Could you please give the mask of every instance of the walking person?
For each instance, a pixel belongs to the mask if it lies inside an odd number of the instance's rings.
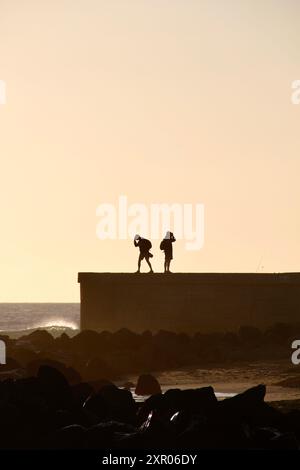
[[[149,273],[153,273],[153,270],[150,261],[148,260],[154,256],[151,252],[150,254],[150,249],[152,248],[152,244],[149,239],[142,238],[140,235],[136,234],[134,240],[134,245],[135,247],[139,247],[140,252],[138,260],[138,268],[137,273],[140,273],[141,262],[144,258],[145,259],[150,269]]]

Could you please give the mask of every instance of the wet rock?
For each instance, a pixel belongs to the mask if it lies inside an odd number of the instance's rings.
[[[184,411],[178,411],[171,416],[170,421],[171,424],[174,429],[176,434],[178,435],[182,433],[188,429],[191,424],[193,420],[192,414],[190,412]]]
[[[139,431],[143,437],[144,445],[148,448],[154,448],[159,449],[172,447],[172,444],[174,444],[175,433],[175,429],[170,422],[163,417],[158,411],[151,411],[148,416],[144,423],[140,426]]]
[[[292,431],[297,437],[300,442],[300,411],[298,410],[292,410],[283,415],[283,424],[282,429],[286,431]]]
[[[153,395],[146,400],[139,410],[139,421],[143,420],[152,411],[158,411],[161,416],[165,416],[166,419],[170,420],[173,415],[178,412],[184,412],[188,415],[197,414],[201,414],[206,415],[216,410],[218,403],[212,387],[203,387],[205,388],[183,390],[177,389],[169,389],[163,394],[159,394]]]
[[[51,359],[46,358],[44,359],[36,359],[28,364],[26,369],[29,376],[37,376],[39,370],[41,366],[48,366],[57,370],[62,374],[63,374],[66,379],[68,383],[72,385],[81,382],[81,377],[79,373],[75,369],[71,367],[67,367],[64,363]]]
[[[225,417],[230,417],[238,422],[243,422],[247,423],[251,426],[260,426],[267,423],[271,426],[277,427],[282,425],[283,419],[282,413],[263,401],[264,400],[266,389],[265,385],[259,385],[249,389],[242,393],[233,397],[224,400],[219,403],[219,415]]]
[[[161,393],[159,394],[152,395],[145,400],[140,407],[138,411],[137,418],[138,416],[138,422],[140,425],[145,422],[150,413],[154,410],[162,412],[163,409],[164,399],[163,395]]]
[[[41,349],[45,350],[46,349],[50,346],[54,344],[54,339],[53,337],[48,331],[44,330],[36,330],[31,333],[27,335],[25,335],[20,338],[20,341],[25,341],[30,343],[36,347],[37,349]]]
[[[299,443],[293,433],[281,433],[272,439],[271,439],[269,443],[269,448],[272,450],[299,450],[300,448]],[[267,447],[262,447],[265,448]]]
[[[290,450],[298,450],[299,446],[295,436],[293,433],[282,432],[275,428],[265,426],[265,427],[258,428],[254,429],[253,434],[253,438],[254,444],[257,448],[273,450],[277,449],[279,450],[283,449]]]
[[[0,414],[1,418],[0,435],[0,439],[1,449],[9,448],[13,448],[13,447],[17,440],[19,444],[19,435],[18,424],[21,419],[21,415],[20,411],[16,405],[12,403],[6,402],[0,402]]]
[[[42,365],[39,369],[37,376],[44,395],[46,399],[49,406],[55,409],[68,409],[72,404],[72,391],[66,379],[63,374],[56,369],[46,365]]]
[[[130,425],[115,421],[109,421],[102,423],[98,423],[97,425],[93,426],[86,431],[85,436],[86,444],[87,448],[92,449],[100,449],[115,448],[119,448],[118,442],[122,439],[123,436],[130,435],[136,432],[136,428]]]
[[[176,443],[178,447],[189,449],[197,448],[203,450],[226,449],[230,450],[234,449],[238,450],[251,448],[251,440],[249,437],[248,430],[244,423],[230,419],[225,420],[220,417],[222,419],[214,419],[202,420],[195,417],[188,428],[184,432],[177,436]]]
[[[83,426],[76,424],[72,424],[61,429],[52,434],[51,437],[46,440],[43,447],[50,449],[81,449],[85,448],[85,429]]]
[[[244,410],[250,410],[254,407],[263,402],[265,397],[266,391],[266,386],[262,384],[258,385],[249,389],[244,392],[232,397],[226,399],[221,402],[221,406],[226,409],[227,408],[233,411]]]
[[[99,379],[97,380],[88,382],[91,387],[92,387],[94,392],[97,392],[105,386],[108,385],[115,385],[110,380],[104,379]]]
[[[70,343],[70,347],[75,351],[79,351],[85,355],[96,355],[100,347],[100,336],[98,332],[90,330],[83,330],[78,334],[72,338],[71,337]]]
[[[135,422],[136,416],[136,405],[131,393],[125,389],[120,389],[114,385],[106,385],[100,389],[97,393],[89,397],[84,404],[84,409],[88,410],[98,417],[100,421],[105,420],[114,420],[122,422],[131,423]]]
[[[140,335],[142,336],[143,344],[151,343],[152,339],[153,339],[153,335],[151,331],[150,330],[146,330]]]
[[[92,381],[96,381],[100,379],[110,379],[115,377],[116,373],[113,368],[100,358],[98,357],[94,357],[87,361],[85,368],[81,371],[85,380],[90,382]]]
[[[90,384],[83,382],[80,383],[75,385],[71,387],[73,399],[75,406],[82,407],[84,403],[91,394],[92,396],[93,390],[94,392],[93,388]]]
[[[28,364],[33,361],[37,359],[37,353],[29,349],[22,347],[15,347],[11,352],[12,356],[16,361],[20,363],[22,367],[27,367]]]
[[[139,335],[125,328],[123,328],[118,331],[112,335],[111,341],[111,345],[118,349],[119,350],[124,351],[136,351],[140,346],[142,342],[142,340],[141,335]]]
[[[156,394],[161,393],[161,389],[160,385],[158,381],[153,375],[149,374],[143,374],[139,376],[137,384],[135,391],[136,395],[152,395]]]
[[[59,337],[55,338],[55,347],[56,349],[60,349],[66,351],[69,349],[70,344],[70,340],[69,336],[65,333],[62,333]]]
[[[192,413],[198,413],[207,414],[216,409],[218,402],[212,387],[203,387],[203,388],[183,390],[178,396],[178,402],[177,406],[181,406],[177,410],[183,410],[188,411]]]
[[[67,367],[61,371],[70,385],[81,383],[81,379],[82,380],[80,375],[79,372],[72,367]]]

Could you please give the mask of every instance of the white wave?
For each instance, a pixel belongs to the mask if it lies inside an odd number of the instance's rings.
[[[44,321],[37,323],[30,328],[31,329],[59,329],[63,329],[78,330],[79,328],[79,324],[74,321],[62,319],[63,318],[51,318]]]

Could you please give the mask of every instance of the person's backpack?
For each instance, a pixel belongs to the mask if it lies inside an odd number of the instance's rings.
[[[149,251],[152,247],[152,242],[151,244],[150,240],[146,239],[143,239],[143,245],[145,249]]]
[[[160,250],[163,250],[161,251],[165,250],[165,240],[162,240],[160,244]]]

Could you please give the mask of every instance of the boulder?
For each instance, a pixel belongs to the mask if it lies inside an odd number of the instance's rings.
[[[17,347],[13,349],[12,348],[11,353],[12,357],[22,365],[22,367],[26,367],[29,363],[37,359],[37,353],[31,350],[24,347]]]
[[[90,330],[83,330],[72,338],[70,340],[70,348],[74,351],[81,354],[88,355],[94,355],[98,353],[100,345],[100,336],[98,332]]]
[[[158,381],[153,375],[149,374],[143,374],[139,376],[135,391],[136,395],[152,395],[161,393],[161,389],[160,385]]]
[[[81,382],[71,387],[72,391],[73,399],[75,405],[81,407],[90,395],[92,395],[93,391],[93,387],[89,384],[84,382]]]
[[[63,374],[56,369],[46,365],[42,365],[39,369],[37,376],[40,385],[44,395],[47,403],[50,408],[59,409],[68,409],[72,404],[72,391],[66,379]]]
[[[68,335],[64,332],[59,337],[55,338],[55,347],[58,349],[67,350],[69,347],[70,343],[70,339]]]
[[[19,340],[22,341],[20,342],[25,341],[30,343],[38,349],[42,349],[42,350],[46,349],[54,344],[54,339],[52,335],[46,330],[36,330],[31,333],[27,335],[22,336]]]
[[[141,335],[139,335],[125,328],[123,328],[114,333],[111,338],[111,345],[117,349],[117,350],[124,351],[136,351],[140,346],[142,342],[142,338]]]
[[[88,449],[100,449],[115,448],[119,448],[118,442],[124,436],[130,435],[136,432],[136,430],[133,426],[119,422],[115,421],[107,421],[93,426],[88,429],[85,434],[86,445]]]
[[[108,379],[114,378],[115,373],[111,367],[103,360],[99,357],[93,357],[87,361],[85,367],[82,371],[83,376],[85,380],[90,382],[92,381],[96,381],[103,378]]]
[[[71,424],[73,425],[66,426],[55,432],[47,439],[43,447],[50,449],[81,449],[85,448],[85,429],[83,426],[76,424]]]
[[[155,410],[159,410],[159,411],[163,410],[164,401],[164,397],[162,393],[158,393],[160,394],[151,395],[142,403],[139,409],[137,414],[138,422],[140,425],[145,422],[151,411]]]
[[[251,388],[242,393],[239,394],[233,397],[228,398],[222,401],[221,404],[223,408],[230,408],[233,410],[238,410],[242,409],[247,410],[251,409],[264,401],[265,396],[266,392],[266,386],[262,384]]]
[[[63,363],[59,361],[47,358],[42,359],[38,358],[30,362],[27,366],[27,372],[29,376],[37,376],[39,370],[41,366],[48,366],[57,370],[64,375],[69,384],[73,385],[81,382],[81,377],[79,373],[72,367],[68,367]]]
[[[168,390],[164,395],[164,406],[169,412],[174,413],[177,411],[184,411],[192,413],[197,414],[201,413],[206,415],[217,407],[218,402],[212,387],[202,387],[204,388],[181,390]]]
[[[84,409],[88,410],[99,418],[99,421],[106,420],[111,420],[129,423],[133,423],[135,421],[136,411],[136,405],[131,393],[125,389],[120,389],[114,385],[106,385],[99,390],[99,391],[88,398],[84,404]]]

